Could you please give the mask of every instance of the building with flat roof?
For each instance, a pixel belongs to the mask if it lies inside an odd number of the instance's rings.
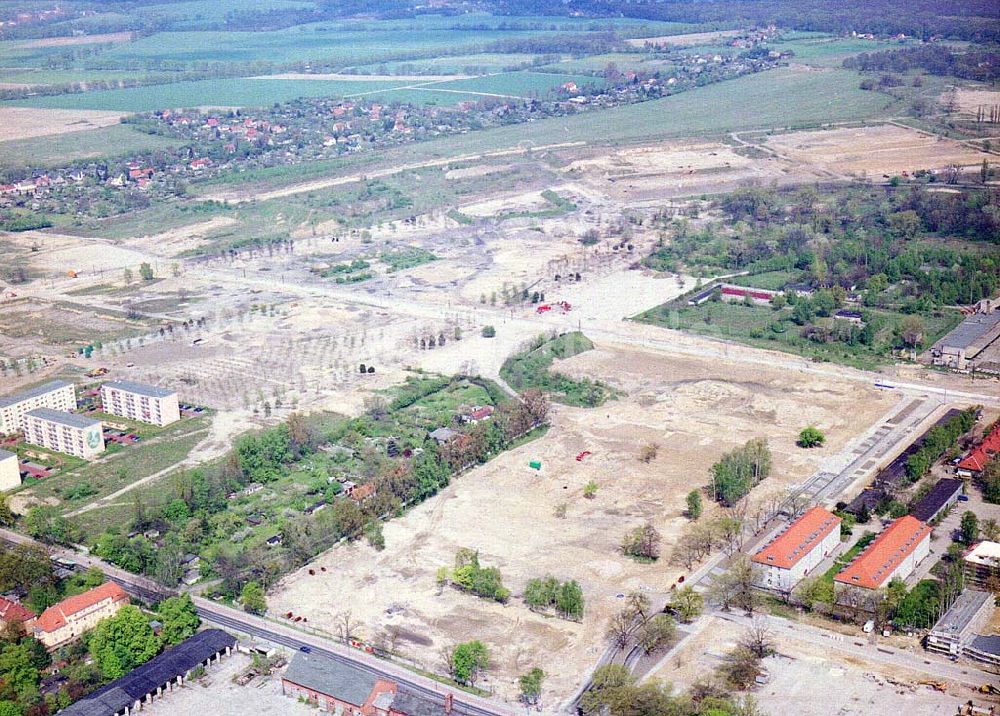
[[[837,587],[855,587],[874,590],[885,586],[894,578],[905,580],[928,554],[931,530],[930,526],[908,515],[897,519],[886,529],[846,567],[833,578]]]
[[[104,411],[114,415],[160,426],[168,425],[180,419],[177,391],[134,382],[121,380],[106,383],[101,386],[101,400]]]
[[[26,413],[37,408],[45,408],[64,411],[71,411],[77,408],[76,396],[73,384],[60,380],[55,380],[26,391],[13,395],[0,398],[0,434],[11,434],[24,430],[23,420]]]
[[[228,656],[236,646],[236,638],[219,629],[207,629],[172,647],[118,679],[93,692],[60,712],[64,716],[127,716],[138,713],[156,698],[163,698],[176,687],[181,687],[196,668],[219,662],[224,655]]]
[[[963,556],[963,563],[965,579],[968,585],[978,588],[986,588],[986,583],[991,579],[1000,580],[1000,543],[988,541],[982,541],[977,544]]]
[[[989,346],[1000,337],[1000,310],[987,313],[976,313],[968,317],[954,329],[932,346],[931,357],[934,365],[944,366],[959,370],[966,370],[973,366],[976,358]]]
[[[782,532],[751,558],[760,568],[759,587],[781,591],[790,591],[840,545],[840,518],[821,507],[813,507],[796,519]]]
[[[963,591],[945,614],[941,617],[928,634],[926,642],[927,649],[955,656],[962,656],[964,648],[991,620],[995,607],[994,594],[970,589]]]
[[[293,698],[299,698],[323,711],[356,716],[432,716],[452,713],[452,703],[450,694],[439,700],[434,700],[350,664],[317,654],[296,653],[282,679],[282,693]]]
[[[1000,635],[977,635],[963,648],[963,655],[972,659],[996,666],[1000,666]]]
[[[6,491],[18,487],[21,483],[19,462],[18,457],[15,453],[0,449],[0,492]]]
[[[911,515],[922,522],[929,523],[945,513],[958,499],[962,492],[964,485],[963,480],[952,478],[942,478],[934,486],[911,510]]]
[[[89,459],[105,451],[102,422],[82,415],[44,408],[37,408],[24,415],[24,438],[26,442],[44,447],[48,449],[82,458]]]
[[[75,639],[96,626],[98,622],[117,613],[120,608],[130,603],[129,597],[118,584],[110,581],[83,593],[69,597],[46,609],[37,619],[32,628],[32,635],[50,649],[54,649]]]

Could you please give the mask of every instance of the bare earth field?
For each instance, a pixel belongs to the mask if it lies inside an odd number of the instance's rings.
[[[838,173],[878,178],[883,174],[899,174],[905,171],[912,172],[919,169],[940,169],[953,164],[968,165],[979,163],[984,155],[960,143],[895,125],[881,125],[876,127],[850,128],[776,135],[768,139],[766,146],[798,162],[808,162]]]
[[[687,47],[711,44],[721,39],[739,36],[743,31],[737,30],[720,31],[693,33],[655,37],[629,39],[627,43],[634,47],[645,47],[649,45],[660,47],[672,46],[677,47]]]
[[[989,117],[989,108],[992,106],[1000,105],[1000,91],[994,90],[966,89],[957,89],[955,96],[959,111],[965,115],[975,116],[981,106],[984,110]]]
[[[951,693],[942,693],[918,684],[922,677],[905,669],[863,660],[836,650],[791,639],[781,639],[777,644],[778,655],[767,658],[763,663],[771,678],[770,682],[754,690],[753,694],[764,711],[771,714],[795,714],[799,716],[872,716],[876,714],[910,714],[950,716],[956,712],[956,705],[977,696],[963,689]],[[651,676],[670,683],[678,690],[684,689],[715,671],[723,663],[724,655],[735,647],[744,628],[717,617],[709,617],[699,632]]]
[[[533,664],[531,654],[546,654],[547,690],[567,696],[600,651],[606,619],[620,606],[617,595],[634,589],[663,594],[684,570],[668,565],[666,556],[687,520],[682,516],[685,492],[706,482],[708,467],[725,451],[756,435],[769,438],[776,462],[772,477],[756,491],[759,498],[807,477],[827,454],[832,454],[882,414],[894,400],[866,390],[865,400],[858,400],[858,386],[827,380],[804,379],[764,367],[756,370],[699,359],[668,359],[642,351],[597,349],[560,364],[560,371],[608,380],[628,395],[594,410],[557,407],[549,434],[459,478],[441,494],[385,526],[386,550],[378,554],[364,543],[335,548],[313,561],[314,577],[305,568],[283,580],[268,598],[272,612],[304,615],[312,626],[334,631],[336,614],[350,610],[367,638],[391,624],[402,628],[404,653],[429,667],[437,666],[443,647],[477,637],[491,646],[495,660],[493,684],[508,699],[517,675]],[[515,597],[504,607],[447,588],[440,595],[434,579],[438,567],[451,564],[459,547],[480,548],[482,563],[497,566],[517,596],[528,579],[550,573],[562,579],[578,579],[587,597],[587,612],[582,625],[532,613]],[[665,558],[658,563],[644,566],[622,556],[617,548],[623,531],[649,520],[663,533]],[[828,442],[821,452],[804,452],[793,445],[807,405],[811,420],[827,433]],[[635,454],[647,441],[660,444],[659,457],[650,464],[640,463]],[[592,479],[599,483],[596,500],[582,498],[583,486]],[[542,460],[543,469],[537,473],[526,466],[530,459]],[[584,449],[594,454],[580,463],[574,456]],[[561,503],[567,506],[565,519],[554,516]],[[337,597],[363,593],[363,600]]]
[[[779,159],[767,156],[751,159],[736,152],[732,146],[715,142],[685,142],[681,141],[614,150],[601,149],[568,164],[562,171],[570,177],[618,202],[641,202],[695,194],[705,191],[721,191],[744,183],[782,181],[792,170],[792,166]],[[796,167],[794,173],[801,179],[817,178],[805,167]]]
[[[14,107],[0,107],[0,142],[21,139],[70,133],[110,126],[119,123],[123,113],[94,110],[82,110],[46,109]]]

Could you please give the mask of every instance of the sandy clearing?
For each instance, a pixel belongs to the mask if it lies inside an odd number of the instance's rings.
[[[440,82],[465,79],[470,79],[477,76],[460,74],[448,75],[379,75],[375,74],[305,73],[289,72],[272,75],[255,76],[247,79],[262,80],[301,80],[359,82],[384,81],[427,82]]]
[[[369,639],[388,625],[400,626],[419,638],[401,644],[405,653],[429,667],[437,667],[441,647],[478,637],[492,648],[496,664],[492,685],[502,696],[513,698],[515,677],[533,664],[532,655],[546,654],[547,691],[567,696],[600,651],[605,622],[618,607],[617,593],[632,589],[664,594],[682,571],[665,563],[639,565],[618,553],[622,531],[648,519],[663,533],[665,554],[684,527],[684,494],[706,481],[708,467],[723,452],[755,435],[769,437],[774,455],[774,473],[755,495],[758,499],[800,481],[888,409],[893,400],[866,389],[860,402],[856,384],[797,376],[763,366],[752,367],[700,359],[677,359],[635,350],[599,348],[558,365],[560,371],[612,381],[628,395],[595,410],[555,407],[550,433],[459,478],[445,491],[385,526],[386,550],[377,554],[364,543],[335,548],[310,563],[314,577],[305,568],[283,579],[268,600],[273,613],[293,612],[307,617],[311,626],[333,630],[336,614],[349,610]],[[451,564],[457,548],[480,548],[483,563],[497,566],[516,595],[530,578],[547,574],[579,580],[587,597],[587,614],[580,625],[529,612],[516,597],[505,607],[447,589],[438,595],[434,574],[439,566]],[[793,445],[807,405],[811,421],[823,428],[830,440],[821,452],[802,451]],[[648,466],[635,458],[640,445],[659,442],[661,455]],[[583,499],[582,488],[591,478],[599,484],[596,500]],[[530,458],[543,461],[540,474],[526,468]],[[581,463],[573,457],[584,448],[595,453]],[[555,518],[556,506],[567,504],[566,519]],[[341,595],[365,593],[365,600],[348,600]]]
[[[838,173],[864,175],[898,174],[904,171],[912,172],[921,169],[939,169],[953,164],[974,165],[981,161],[983,155],[958,142],[938,137],[900,126],[887,124],[872,127],[852,128],[788,133],[770,137],[765,145],[793,160],[817,165]]]
[[[1000,104],[1000,90],[987,90],[962,88],[955,91],[955,97],[958,108],[964,114],[975,115],[981,106],[988,117],[989,115],[989,108]]]
[[[127,42],[133,40],[133,33],[129,32],[113,33],[64,37],[53,37],[36,39],[23,42],[18,46],[28,48],[54,47],[121,42]]]
[[[694,33],[643,38],[636,38],[627,40],[628,44],[634,47],[659,46],[687,47],[708,44],[720,39],[738,36],[744,32],[740,30],[721,31]]]
[[[0,142],[90,130],[114,125],[120,122],[123,113],[94,110],[46,109],[21,107],[0,107]]]
[[[143,236],[128,241],[129,247],[140,251],[144,251],[154,255],[172,257],[198,247],[206,236],[214,232],[240,223],[236,218],[221,216],[179,227],[157,234]]]
[[[484,165],[468,167],[450,170],[445,175],[447,180],[457,180],[480,177],[498,173],[502,173],[513,168],[513,165],[507,164],[502,165]]]
[[[867,716],[871,714],[905,713],[952,716],[960,693],[940,693],[926,686],[917,685],[924,677],[909,671],[859,659],[844,653],[795,640],[779,639],[777,656],[768,657],[763,664],[771,678],[769,683],[754,690],[753,694],[764,711],[771,714],[795,714],[799,716]],[[724,619],[709,617],[698,633],[689,640],[676,655],[650,676],[671,683],[678,692],[688,688],[697,681],[704,680],[723,663],[724,655],[735,647],[743,632],[743,628]],[[886,676],[892,677],[896,684],[886,682]],[[837,688],[829,688],[832,679]],[[963,688],[961,696],[968,698]]]
[[[459,207],[459,211],[464,214],[475,217],[487,217],[498,216],[502,214],[538,210],[546,208],[550,208],[550,204],[540,191],[534,191],[483,201]]]

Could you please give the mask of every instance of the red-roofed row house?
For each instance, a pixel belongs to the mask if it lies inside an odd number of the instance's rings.
[[[957,464],[956,471],[959,476],[968,478],[977,477],[981,474],[987,465],[1000,451],[1000,426],[998,426],[986,436],[982,442]]]
[[[761,574],[758,584],[768,589],[783,591],[790,591],[840,545],[840,528],[841,518],[820,507],[813,507],[791,523],[785,530],[752,557],[752,561],[759,565]]]
[[[96,626],[99,621],[112,616],[123,606],[129,604],[129,597],[119,585],[113,582],[106,583],[81,594],[69,597],[45,610],[37,619],[32,628],[33,636],[44,644],[50,650],[75,639]]]
[[[905,580],[922,560],[929,555],[931,527],[908,514],[896,520],[887,528],[844,569],[834,577],[836,587],[855,587],[873,590],[885,587],[894,578]]]

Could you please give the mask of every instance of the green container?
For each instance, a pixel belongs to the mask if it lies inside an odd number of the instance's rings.
[[[543,464],[539,461],[530,461],[529,463],[529,467],[536,470],[540,470]]]

